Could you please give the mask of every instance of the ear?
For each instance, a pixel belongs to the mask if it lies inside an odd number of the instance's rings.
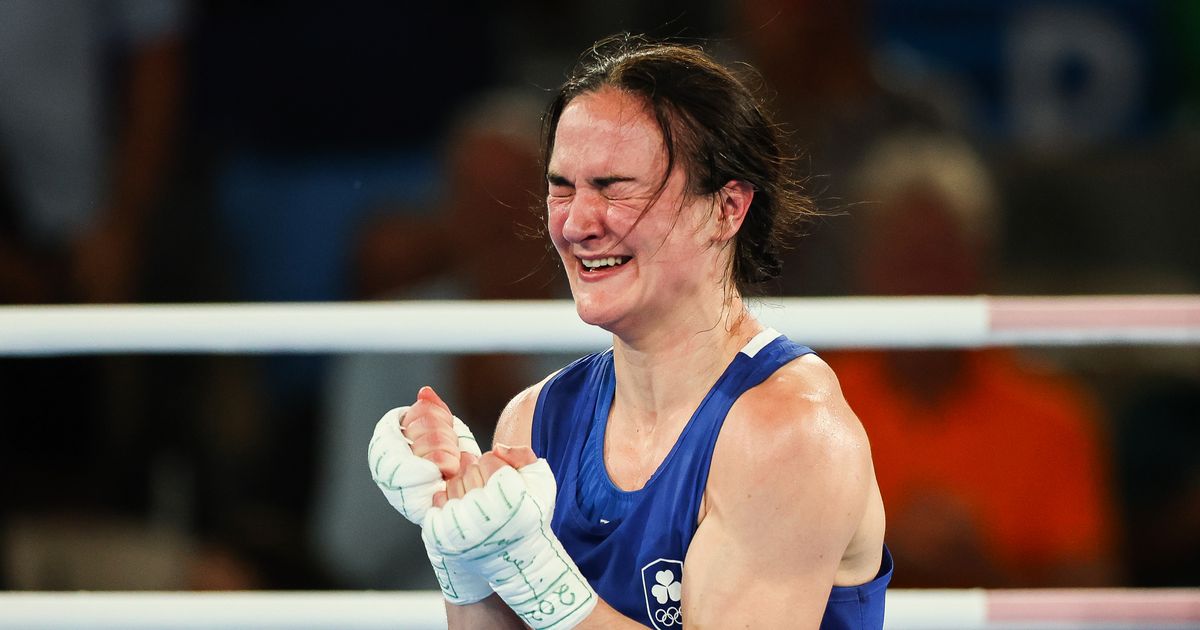
[[[748,182],[741,180],[731,180],[716,192],[718,223],[717,229],[714,239],[718,242],[725,242],[730,240],[735,236],[743,222],[749,209],[754,196],[754,187]]]

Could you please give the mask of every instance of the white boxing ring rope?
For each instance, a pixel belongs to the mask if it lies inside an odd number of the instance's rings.
[[[42,630],[61,629],[124,630],[193,630],[221,628],[257,629],[430,630],[446,626],[440,591],[387,592],[160,592],[0,593],[0,629]],[[1169,629],[1200,628],[1200,589],[911,590],[892,589],[887,593],[886,630],[1053,629]]]
[[[0,306],[0,355],[25,356],[115,353],[418,352],[587,352],[610,344],[609,334],[578,322],[571,301],[510,302],[424,301],[316,304],[225,304],[110,306]],[[1022,297],[787,298],[764,301],[752,307],[764,321],[791,337],[818,348],[890,347],[895,348],[1086,345],[1200,345],[1200,295],[1168,296]],[[192,593],[184,592],[90,593],[0,592],[0,629],[198,629],[202,628],[283,629],[429,629],[446,627],[441,597],[437,592],[266,592]],[[886,627],[890,630],[961,629],[1200,628],[1200,589],[970,590],[894,590],[889,591]]]
[[[569,299],[558,301],[427,301],[331,303],[203,304],[92,306],[0,306],[0,355],[49,355],[114,353],[419,352],[507,352],[592,351],[610,344],[608,333],[580,322]],[[780,298],[752,304],[763,320],[793,338],[816,348],[888,347],[963,347],[1026,345],[1200,344],[1200,295],[1012,298],[1008,297]]]

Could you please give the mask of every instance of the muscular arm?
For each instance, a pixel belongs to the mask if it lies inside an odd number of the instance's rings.
[[[685,559],[683,587],[684,618],[689,628],[792,627],[816,628],[821,621],[832,584],[859,584],[872,579],[878,569],[883,533],[883,515],[877,496],[867,440],[860,424],[843,400],[831,372],[817,358],[799,360],[741,398],[730,413],[716,447],[705,497],[705,513]]]

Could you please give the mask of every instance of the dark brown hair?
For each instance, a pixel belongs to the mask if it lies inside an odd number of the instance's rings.
[[[733,72],[696,47],[651,41],[641,36],[622,34],[603,39],[586,51],[549,106],[543,120],[543,171],[547,170],[554,147],[556,129],[564,109],[576,97],[608,86],[644,98],[662,133],[667,153],[667,167],[663,185],[678,162],[683,165],[689,193],[710,196],[734,179],[750,183],[755,193],[746,217],[735,238],[732,275],[739,293],[746,294],[753,286],[778,277],[781,272],[781,250],[802,220],[815,214],[814,206],[792,175],[792,157],[777,126],[767,116],[763,102]]]

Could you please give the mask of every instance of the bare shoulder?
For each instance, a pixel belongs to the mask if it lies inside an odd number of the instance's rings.
[[[833,370],[816,355],[810,354],[798,358],[783,366],[762,383],[743,394],[730,411],[720,438],[729,454],[739,459],[747,458],[751,461],[773,460],[784,463],[787,468],[808,468],[819,463],[834,464],[840,472],[851,472],[871,468],[869,445],[865,431],[846,401]]]
[[[493,441],[511,446],[531,446],[532,424],[538,399],[545,384],[559,372],[552,373],[539,382],[528,387],[516,395],[505,407],[498,420]]]
[[[748,586],[768,575],[775,588],[782,584],[794,596],[795,608],[819,620],[833,585],[861,584],[873,578],[880,565],[883,520],[865,431],[845,401],[834,373],[819,357],[808,355],[797,358],[739,397],[727,415],[715,447],[700,516],[701,522],[687,556],[684,602],[693,593],[706,593],[699,604],[688,605],[693,619],[724,620],[730,599],[744,600]],[[726,598],[708,596],[722,590],[726,581],[740,586]]]
[[[821,536],[829,536],[826,551],[841,558],[877,493],[869,443],[863,427],[846,402],[833,372],[818,356],[805,355],[780,368],[764,382],[744,393],[729,411],[715,447],[705,494],[708,507],[717,510],[732,526],[762,533],[752,522],[735,523],[746,515],[766,512],[788,517],[791,522],[825,523]]]

